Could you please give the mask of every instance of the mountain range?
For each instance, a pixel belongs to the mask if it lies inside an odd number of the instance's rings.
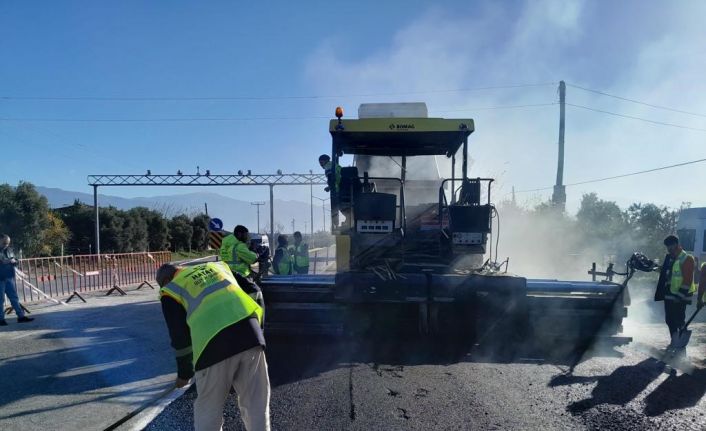
[[[224,223],[224,229],[231,230],[237,224],[242,224],[246,226],[252,231],[256,231],[257,221],[257,208],[247,201],[238,200],[215,193],[205,192],[196,192],[185,194],[130,198],[99,194],[98,203],[100,207],[112,206],[124,210],[140,206],[156,210],[169,218],[179,214],[195,215],[205,211],[205,203],[208,207],[208,212],[211,217],[219,217]],[[303,231],[310,229],[311,210],[308,202],[275,199],[274,203],[275,215],[275,226],[281,224],[284,232],[292,233],[292,220],[295,219],[295,229]],[[46,197],[51,208],[65,207],[72,204],[76,200],[88,205],[93,205],[93,195],[89,193],[63,190],[64,189],[37,186],[37,191]],[[269,202],[260,207],[260,230],[265,230],[269,225]],[[314,206],[314,227],[317,231],[322,229],[322,215],[321,206]],[[326,227],[330,223],[327,218]]]

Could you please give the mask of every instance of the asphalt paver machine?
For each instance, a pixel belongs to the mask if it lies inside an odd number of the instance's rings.
[[[507,267],[488,257],[493,241],[493,220],[496,210],[492,202],[492,178],[469,177],[469,138],[474,131],[474,120],[468,119],[427,118],[425,104],[375,104],[360,106],[358,119],[346,119],[338,108],[328,127],[332,138],[331,160],[341,167],[340,187],[331,193],[332,232],[336,237],[336,274],[269,276],[261,280],[267,307],[266,332],[272,334],[324,334],[344,336],[387,333],[413,333],[440,337],[461,335],[470,340],[489,336],[507,343],[521,342],[530,338],[549,340],[613,337],[621,331],[629,300],[625,283],[590,281],[531,280],[507,273]],[[445,161],[446,169],[439,169],[439,160]],[[353,162],[347,167],[342,161],[351,158]]]

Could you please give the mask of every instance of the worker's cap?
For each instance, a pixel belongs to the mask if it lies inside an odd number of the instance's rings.
[[[330,161],[330,156],[326,154],[323,154],[319,156],[319,161]]]
[[[668,247],[669,246],[679,245],[679,240],[677,236],[675,235],[668,235],[664,240],[664,245]]]
[[[164,287],[171,282],[175,275],[178,269],[174,264],[167,263],[160,266],[156,273],[155,278],[160,287]]]

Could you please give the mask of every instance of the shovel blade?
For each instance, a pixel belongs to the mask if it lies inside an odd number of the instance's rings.
[[[691,337],[692,331],[690,330],[683,330],[685,331],[680,331],[674,341],[673,346],[675,348],[685,348],[688,344]]]

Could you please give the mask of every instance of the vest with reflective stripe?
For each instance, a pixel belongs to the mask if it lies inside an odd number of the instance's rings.
[[[294,245],[293,250],[294,259],[294,263],[295,267],[300,268],[305,268],[309,266],[309,260],[308,245],[303,243],[298,245]]]
[[[220,259],[226,263],[233,272],[236,272],[246,277],[250,274],[251,270],[249,265],[238,257],[237,251],[237,247],[245,244],[240,241],[232,234],[231,234],[223,238],[219,253]]]
[[[280,261],[279,259],[278,266],[278,273],[281,275],[290,275],[292,272],[292,258],[289,248],[279,247],[276,249],[282,251],[282,257]]]
[[[160,289],[160,296],[165,295],[172,297],[185,308],[187,315],[186,320],[190,329],[193,351],[193,364],[196,364],[200,356],[211,339],[228,326],[255,315],[261,323],[263,312],[261,307],[248,295],[240,288],[228,268],[221,262],[211,262],[181,269],[170,283]]]
[[[670,294],[680,299],[687,299],[696,292],[696,285],[692,280],[692,284],[686,289],[682,289],[683,277],[682,270],[681,268],[686,259],[690,256],[686,251],[682,250],[675,261],[672,267],[672,274],[670,282]]]

